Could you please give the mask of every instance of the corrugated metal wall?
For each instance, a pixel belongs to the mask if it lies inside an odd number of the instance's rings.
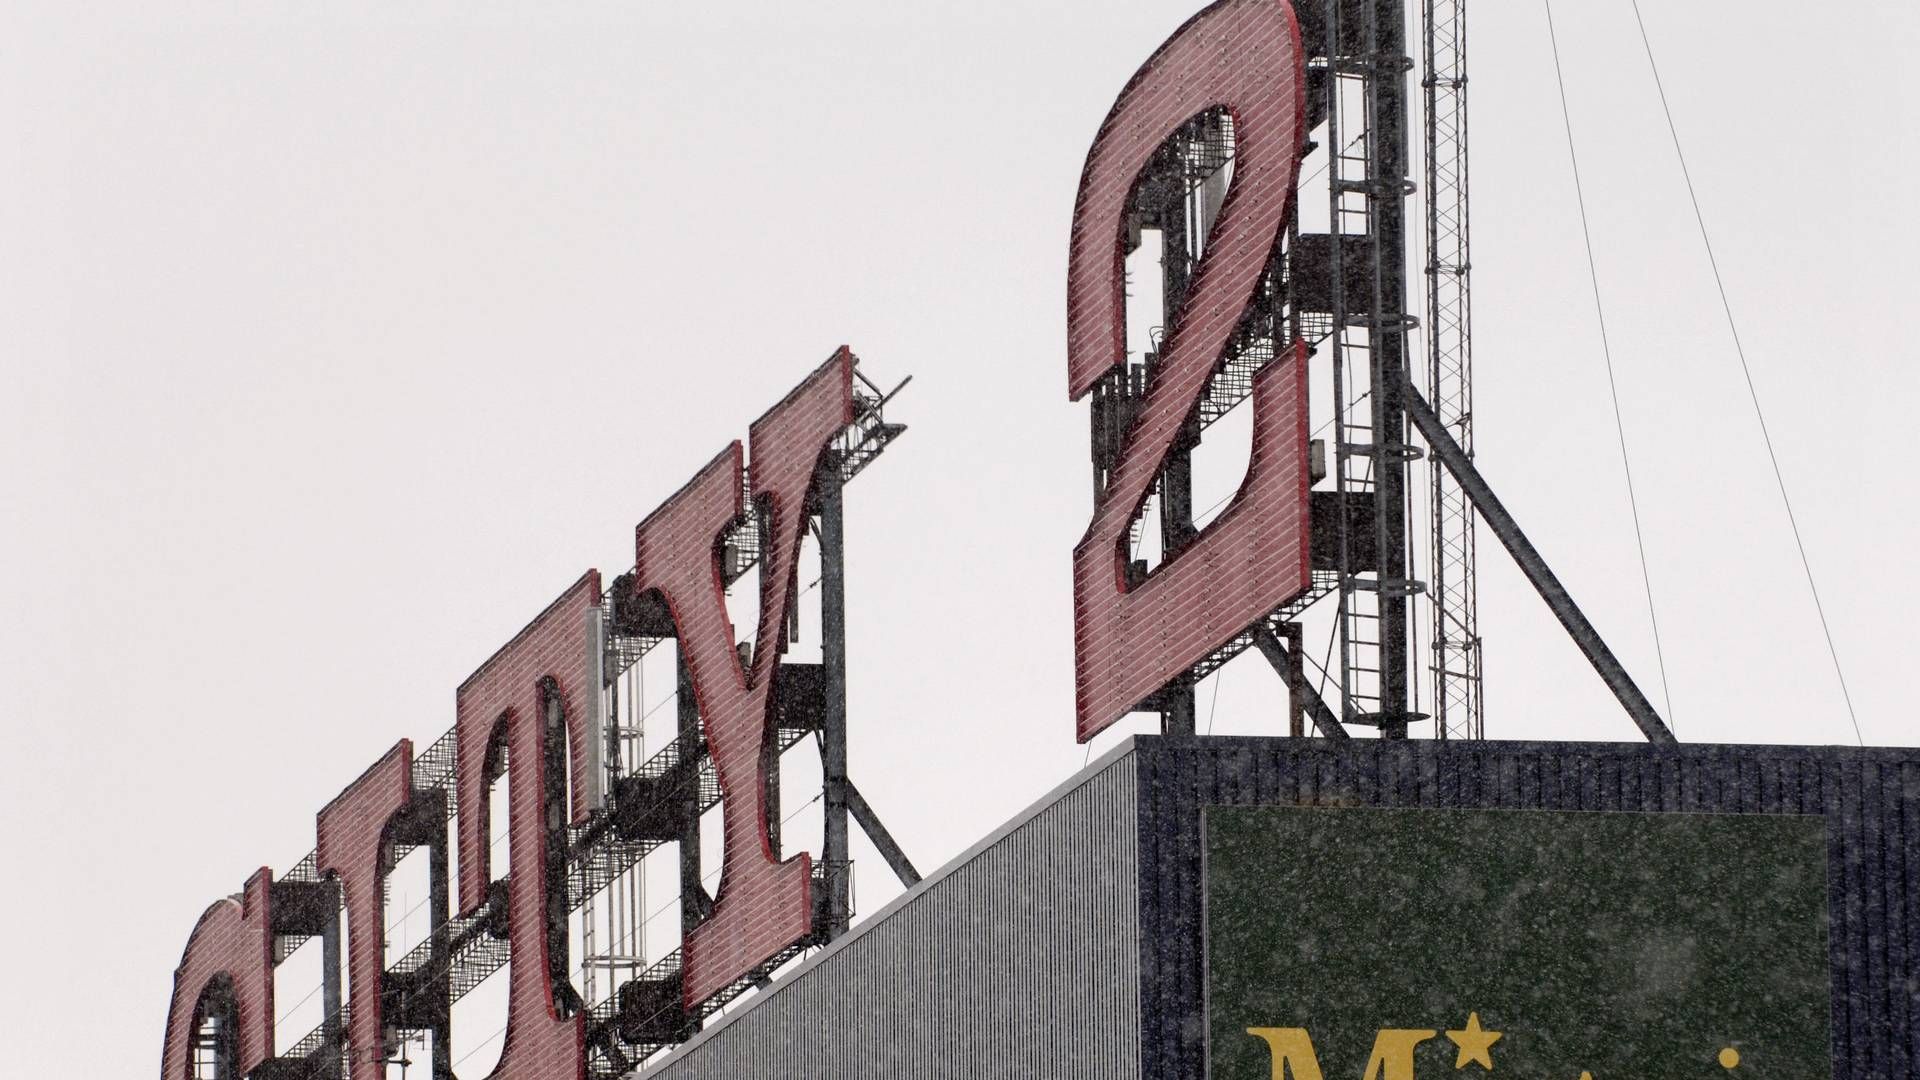
[[[662,1080],[738,1080],[743,1077],[916,1078],[1037,1077],[1105,1079],[1139,1076],[1140,1028],[1135,773],[1130,755],[1118,757],[1040,806],[873,918],[649,1074]]]
[[[1834,1076],[1843,1080],[1908,1080],[1920,1073],[1920,750],[1686,745],[1375,741],[1146,737],[1138,740],[1143,1002],[1143,1074],[1156,1080],[1200,1077],[1204,1066],[1201,938],[1200,813],[1203,806],[1279,804],[1821,815],[1827,823],[1831,960],[1834,980],[1833,1038]]]

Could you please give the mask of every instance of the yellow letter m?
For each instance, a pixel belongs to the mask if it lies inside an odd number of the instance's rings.
[[[1272,1058],[1272,1080],[1324,1080],[1309,1033],[1305,1028],[1247,1028],[1248,1033],[1264,1040],[1268,1045]],[[1421,1043],[1436,1036],[1436,1030],[1398,1029],[1383,1029],[1378,1032],[1361,1080],[1415,1080],[1414,1049]]]

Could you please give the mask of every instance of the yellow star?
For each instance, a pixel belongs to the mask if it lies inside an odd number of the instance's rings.
[[[1491,1045],[1502,1037],[1502,1032],[1485,1031],[1480,1026],[1476,1012],[1471,1012],[1465,1030],[1450,1030],[1445,1033],[1447,1038],[1457,1046],[1456,1070],[1463,1068],[1471,1061],[1490,1071],[1493,1067],[1489,1052]]]

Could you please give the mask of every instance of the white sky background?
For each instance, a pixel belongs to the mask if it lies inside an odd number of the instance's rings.
[[[0,665],[6,685],[4,1071],[9,1075],[152,1075],[172,971],[195,917],[263,863],[281,873],[313,845],[313,814],[399,737],[423,746],[450,726],[455,685],[589,565],[610,577],[632,564],[632,526],[843,341],[878,383],[915,378],[891,410],[913,430],[848,491],[853,777],[924,871],[936,867],[1082,764],[1073,736],[1069,554],[1088,517],[1086,412],[1064,395],[1064,269],[1075,182],[1095,129],[1133,69],[1198,5],[1194,4],[782,5],[398,5],[125,5],[121,11],[13,3],[0,13]],[[1902,5],[1646,0],[1644,8],[1868,743],[1914,744],[1907,635],[1915,602],[1913,262],[1920,9]],[[1625,0],[1556,10],[1682,739],[1853,742]],[[1659,697],[1541,7],[1477,3],[1471,32],[1477,424],[1481,468],[1650,695]],[[1635,739],[1635,731],[1490,537],[1482,535],[1488,733],[1503,738]],[[1276,731],[1272,678],[1233,665],[1213,711],[1215,731]],[[865,854],[859,898],[869,912],[892,894],[882,865]]]

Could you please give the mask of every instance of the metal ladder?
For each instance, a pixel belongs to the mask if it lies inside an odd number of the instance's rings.
[[[1365,131],[1365,71],[1334,55],[1326,62],[1328,92],[1329,224],[1336,241],[1331,245],[1333,311],[1331,342],[1335,401],[1334,432],[1334,474],[1341,512],[1338,525],[1339,547],[1338,629],[1341,659],[1340,716],[1344,724],[1381,711],[1381,644],[1378,575],[1370,568],[1356,570],[1352,515],[1344,511],[1351,501],[1370,501],[1374,494],[1374,446],[1368,414],[1362,411],[1371,386],[1371,334],[1367,325],[1350,312],[1360,298],[1347,296],[1344,235],[1368,235],[1371,226],[1366,139],[1349,134],[1349,125]],[[1337,14],[1329,22],[1329,33],[1336,42],[1341,39]],[[1330,45],[1324,52],[1337,55],[1339,49]]]

